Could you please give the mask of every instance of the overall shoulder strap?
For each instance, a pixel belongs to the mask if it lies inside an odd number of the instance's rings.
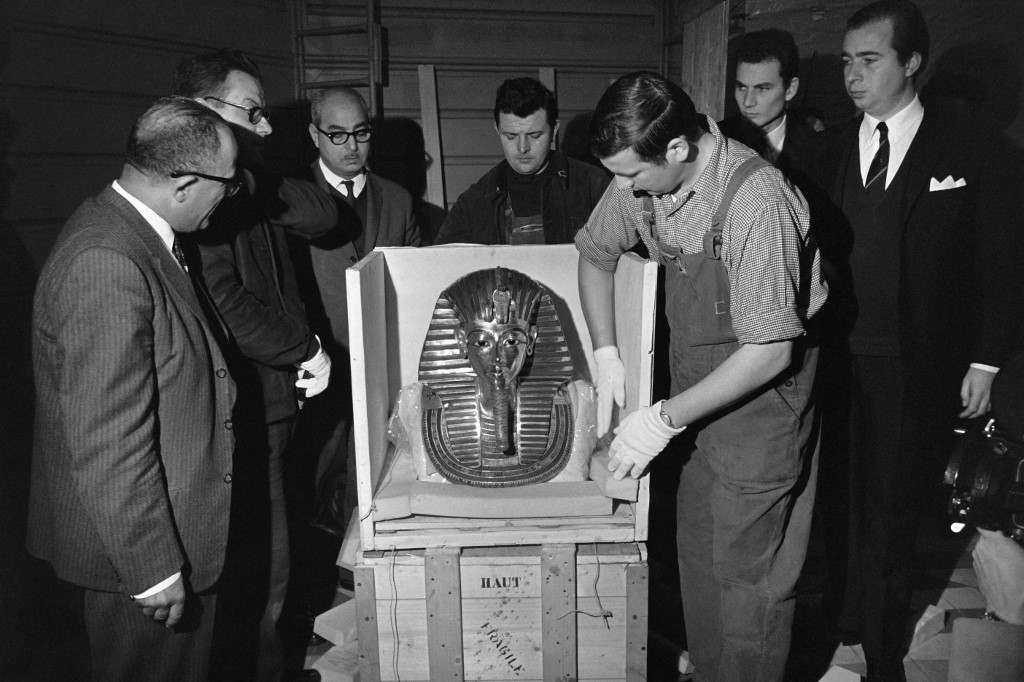
[[[744,161],[734,172],[729,181],[713,217],[710,229],[704,238],[704,253],[708,258],[719,259],[721,250],[722,238],[722,228],[728,215],[734,196],[745,181],[758,170],[771,164],[760,157],[754,156]]]

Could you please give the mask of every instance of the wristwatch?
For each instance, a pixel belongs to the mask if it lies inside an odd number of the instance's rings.
[[[985,611],[982,617],[983,620],[995,622],[1004,622],[1003,619],[996,614],[990,611]]]
[[[679,428],[674,425],[671,417],[665,412],[664,407],[665,401],[662,401],[659,410],[659,415],[662,420],[669,428],[674,429]]]

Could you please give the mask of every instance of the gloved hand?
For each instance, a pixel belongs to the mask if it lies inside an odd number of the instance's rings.
[[[661,452],[672,438],[682,432],[687,427],[675,428],[669,427],[660,416],[664,400],[649,407],[638,410],[628,415],[615,430],[616,437],[609,448],[610,461],[607,466],[616,480],[621,480],[628,473],[634,478],[639,478],[654,457]]]
[[[625,401],[625,371],[616,346],[605,346],[595,350],[594,355],[596,366],[596,386],[598,395],[597,408],[597,438],[599,439],[606,434],[610,426],[613,400],[621,409]]]
[[[310,398],[324,391],[328,387],[331,368],[331,362],[329,356],[325,353],[318,337],[316,337],[320,346],[317,352],[313,357],[299,365],[298,379],[295,384],[298,389],[305,389],[305,398]]]

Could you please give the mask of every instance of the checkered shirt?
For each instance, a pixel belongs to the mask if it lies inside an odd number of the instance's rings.
[[[735,195],[723,228],[722,259],[729,276],[732,324],[739,343],[767,343],[802,336],[806,322],[822,307],[828,292],[820,274],[820,256],[809,235],[809,214],[804,198],[775,167],[765,167],[752,174]],[[707,121],[716,143],[712,156],[693,187],[680,201],[669,195],[653,197],[656,235],[652,235],[643,215],[643,195],[635,196],[632,190],[618,188],[613,180],[592,213],[586,226],[578,232],[575,241],[581,256],[601,270],[614,271],[620,256],[642,239],[650,254],[657,257],[660,242],[667,247],[679,247],[686,253],[703,253],[703,240],[731,176],[743,161],[757,154],[745,146],[723,137],[714,121]]]

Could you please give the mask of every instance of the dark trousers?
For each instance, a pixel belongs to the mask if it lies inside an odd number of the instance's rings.
[[[212,592],[196,595],[190,593],[182,621],[173,628],[167,628],[144,615],[141,608],[124,594],[81,589],[88,640],[92,679],[96,682],[201,682],[207,679],[217,598]]]
[[[952,432],[944,425],[943,402],[912,390],[903,377],[901,360],[895,357],[853,356],[851,362],[849,432],[849,536],[847,580],[839,626],[861,634],[870,680],[905,680],[902,661],[908,649],[912,566],[923,501],[933,500],[941,490],[943,470],[949,453],[948,438]],[[944,512],[941,508],[930,511],[938,518]]]
[[[283,459],[292,428],[292,419],[235,428],[238,435],[232,486],[232,514],[225,564],[220,583],[221,602],[216,627],[216,647],[213,670],[213,679],[234,680],[273,680],[279,674],[283,664],[283,649],[276,625],[284,604],[290,571],[289,540],[283,481]]]

